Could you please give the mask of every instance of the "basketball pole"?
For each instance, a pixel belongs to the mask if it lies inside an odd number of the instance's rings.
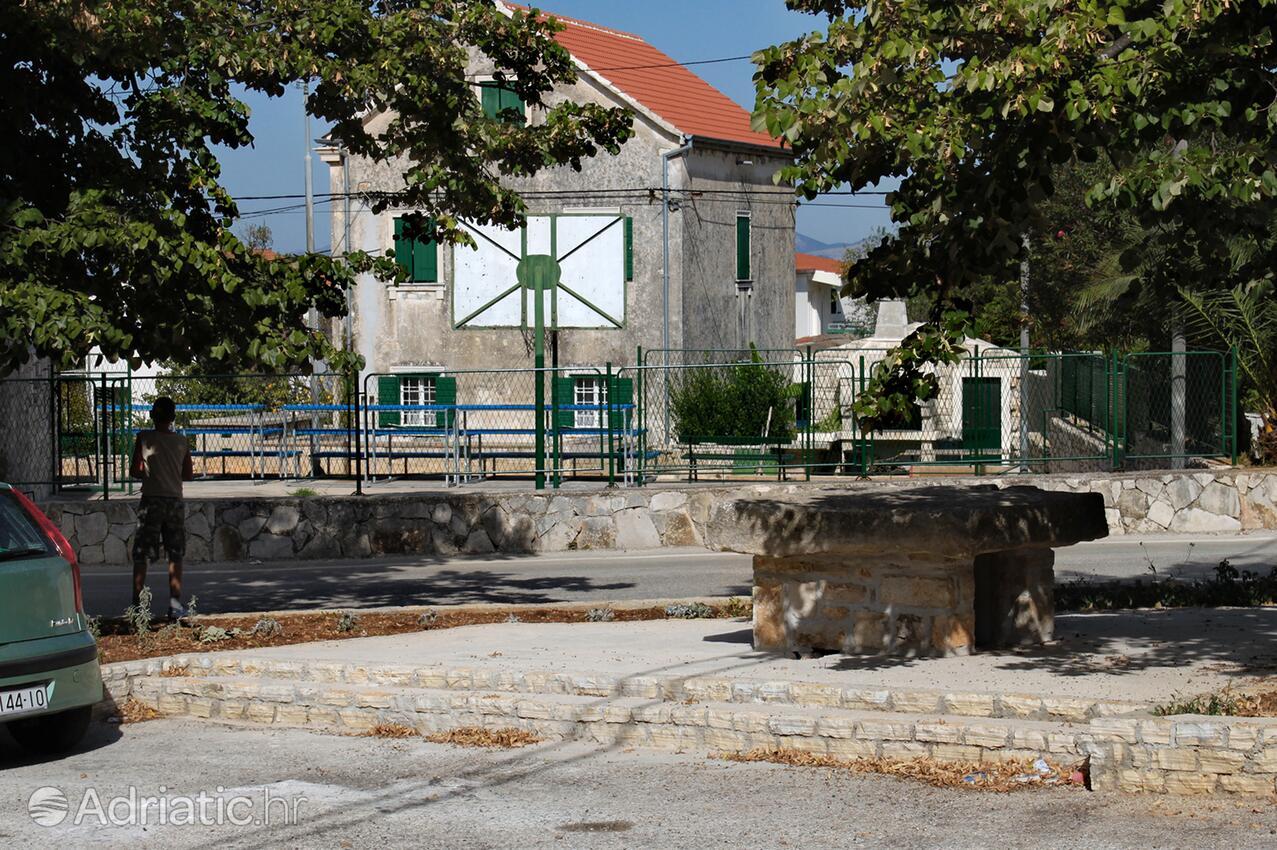
[[[535,438],[536,471],[535,476],[535,489],[540,490],[545,489],[545,423],[544,419],[545,407],[544,379],[545,355],[544,338],[545,334],[543,288],[543,273],[539,267],[532,270],[534,290],[534,367],[536,375],[535,390],[536,423]]]

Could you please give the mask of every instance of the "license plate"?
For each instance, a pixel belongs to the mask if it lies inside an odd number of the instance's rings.
[[[47,709],[49,702],[49,689],[46,683],[12,690],[0,691],[0,716],[14,715]]]

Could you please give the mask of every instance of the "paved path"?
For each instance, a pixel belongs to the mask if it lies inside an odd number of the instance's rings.
[[[1077,789],[996,794],[925,786],[887,778],[820,769],[729,763],[696,755],[589,748],[579,744],[543,744],[515,751],[465,750],[421,742],[326,736],[298,730],[234,728],[160,719],[139,725],[96,729],[86,751],[49,763],[26,763],[0,742],[0,841],[30,850],[142,846],[153,848],[338,848],[405,847],[454,850],[477,848],[696,848],[734,850],[788,848],[1086,848],[1090,850],[1260,850],[1277,844],[1277,808],[1260,802],[1090,793]],[[74,813],[90,788],[104,804],[135,789],[141,797],[246,796],[253,803],[231,807],[237,815],[261,816],[265,794],[271,794],[272,825],[156,825],[158,806],[151,809],[151,825],[100,825],[93,820],[39,827],[28,816],[28,799],[41,786],[61,790]],[[281,824],[285,812],[296,812],[295,823]]]
[[[534,556],[402,556],[351,561],[280,562],[256,564],[206,564],[187,567],[185,590],[198,596],[200,609],[206,612],[489,602],[528,603],[649,599],[744,595],[750,594],[751,556],[692,549],[668,549],[638,552],[587,552]],[[1061,549],[1057,554],[1058,579],[1147,576],[1151,562],[1159,572],[1174,575],[1207,575],[1225,557],[1237,568],[1265,571],[1277,567],[1277,535],[1266,533],[1230,536],[1115,537]],[[90,613],[116,615],[128,604],[131,579],[127,567],[86,567],[83,574],[86,605]],[[151,570],[150,585],[157,599],[167,599],[165,568],[157,563]]]
[[[361,664],[384,663],[578,675],[687,677],[691,676],[827,683],[836,685],[993,693],[1027,693],[1056,697],[1162,702],[1174,694],[1195,694],[1262,680],[1277,687],[1277,607],[1249,609],[1176,609],[1113,613],[1068,613],[1056,617],[1056,641],[1046,646],[982,652],[960,657],[920,658],[827,655],[803,659],[752,650],[752,629],[747,621],[724,619],[555,624],[506,623],[244,650],[240,654],[285,660]]]

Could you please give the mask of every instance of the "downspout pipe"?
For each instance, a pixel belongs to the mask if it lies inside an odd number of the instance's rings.
[[[662,197],[663,263],[662,300],[663,313],[662,336],[663,359],[664,365],[669,366],[670,332],[670,238],[669,234],[670,188],[669,174],[671,161],[690,152],[694,146],[691,136],[684,136],[682,145],[675,149],[661,154],[662,164]]]

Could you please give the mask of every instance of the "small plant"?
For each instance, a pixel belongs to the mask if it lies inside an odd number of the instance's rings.
[[[189,598],[187,605],[185,606],[186,612],[184,619],[189,619],[197,616],[198,597],[193,593]]]
[[[315,489],[308,487],[299,487],[289,492],[289,496],[299,498],[306,498],[315,497],[320,495]]]
[[[521,623],[522,621],[518,615],[514,613],[510,613],[504,622],[509,623]]]
[[[681,619],[698,619],[713,618],[715,614],[714,609],[704,603],[698,602],[691,603],[675,603],[666,607],[665,611],[666,617]]]
[[[355,631],[359,624],[359,619],[358,615],[352,612],[347,611],[341,613],[336,626],[338,632],[343,633],[350,633]]]
[[[152,619],[151,608],[152,594],[149,588],[144,586],[139,593],[138,602],[125,609],[123,617],[129,630],[136,635],[139,644],[146,645],[150,639],[150,626]]]
[[[615,612],[609,608],[593,608],[588,611],[586,619],[590,622],[612,622],[615,618]]]
[[[1219,691],[1187,697],[1177,696],[1166,704],[1157,706],[1153,709],[1153,714],[1159,716],[1170,716],[1183,714],[1251,717],[1270,716],[1277,712],[1277,692],[1273,692],[1250,695],[1234,693],[1230,688],[1226,687]]]
[[[202,644],[208,644],[226,641],[231,639],[234,635],[229,631],[221,627],[209,625],[200,629],[198,635],[198,641]]]
[[[101,624],[102,620],[101,616],[89,615],[86,618],[86,629],[91,635],[95,641],[100,641],[101,637]]]
[[[424,629],[429,628],[435,625],[438,619],[437,613],[433,611],[425,611],[420,614],[417,621],[419,626]]]
[[[723,605],[721,611],[728,617],[733,618],[752,617],[752,601],[738,597],[730,597]]]
[[[280,622],[273,618],[268,617],[257,620],[250,632],[250,636],[261,638],[271,638],[280,636],[283,632],[283,628]]]

